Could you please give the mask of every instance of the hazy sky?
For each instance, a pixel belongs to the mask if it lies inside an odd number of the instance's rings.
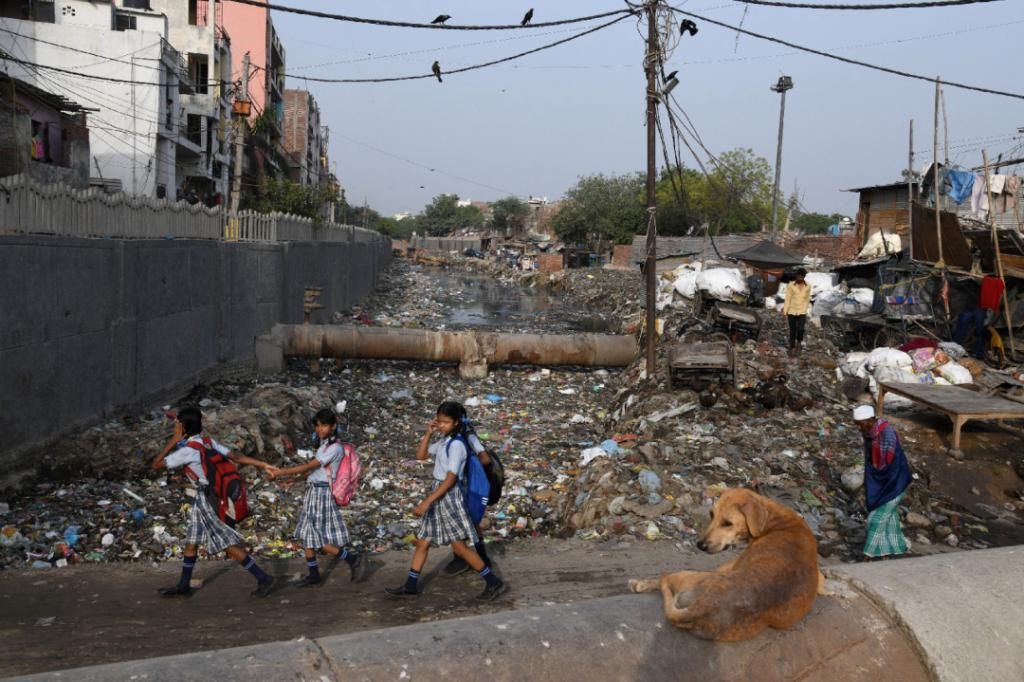
[[[582,174],[641,171],[645,162],[643,43],[635,20],[629,19],[596,34],[504,65],[435,80],[382,84],[308,84],[331,131],[330,154],[351,203],[366,201],[386,214],[420,210],[433,196],[448,191],[475,200],[493,200],[509,194],[560,197]],[[787,96],[782,188],[788,193],[798,186],[809,211],[855,213],[855,195],[839,190],[898,179],[906,164],[908,121],[914,118],[918,167],[931,158],[934,86],[794,51],[698,21],[699,34],[683,39],[667,67],[679,70],[680,85],[674,93],[713,152],[747,146],[774,164],[780,97],[768,88],[784,73],[796,83]],[[723,0],[692,0],[675,5],[744,28],[879,65],[979,86],[1024,93],[1020,64],[1024,55],[1024,2],[1017,0],[947,8],[882,11],[824,11],[750,7]],[[367,26],[275,12],[274,21],[287,51],[287,88],[307,87],[298,75],[338,78],[386,77],[427,73],[434,59],[450,69],[503,57],[570,36],[588,25],[505,32],[432,31]],[[427,22],[444,12],[461,24],[517,23],[532,3],[536,22],[593,14],[623,7],[618,0],[503,1],[449,0],[396,2],[287,0],[281,4],[362,16]],[[982,146],[994,157],[1001,152],[1021,154],[1024,100],[946,88],[951,159],[965,165],[980,165]]]

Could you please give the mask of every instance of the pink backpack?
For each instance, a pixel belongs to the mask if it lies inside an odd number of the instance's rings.
[[[332,493],[338,506],[347,506],[351,500],[358,486],[361,472],[361,460],[355,445],[345,442],[337,441],[343,448],[344,455],[338,467],[337,473],[332,482]],[[326,466],[327,473],[330,478],[330,467]]]

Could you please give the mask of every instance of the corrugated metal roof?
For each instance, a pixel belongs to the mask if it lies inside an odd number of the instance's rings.
[[[759,235],[731,234],[710,238],[705,241],[704,237],[657,237],[657,259],[675,257],[704,255],[711,258],[721,256],[726,257],[753,246],[764,239]],[[633,262],[640,263],[646,261],[646,235],[639,235],[634,237],[633,244]]]

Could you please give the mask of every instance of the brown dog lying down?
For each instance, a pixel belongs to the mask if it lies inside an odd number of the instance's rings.
[[[751,638],[767,627],[785,629],[800,621],[810,610],[818,593],[824,593],[824,578],[818,569],[816,541],[808,526],[796,512],[774,501],[745,489],[728,489],[722,493],[711,511],[711,521],[696,545],[708,553],[717,553],[737,543],[748,542],[748,546],[740,556],[711,572],[685,571],[664,575],[659,580],[630,580],[630,588],[636,592],[662,590],[666,618],[674,625],[702,638],[720,641],[737,641]]]

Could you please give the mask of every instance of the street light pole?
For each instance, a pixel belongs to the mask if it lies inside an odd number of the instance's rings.
[[[770,236],[773,243],[776,239],[778,200],[782,156],[783,136],[786,92],[794,87],[792,78],[788,76],[781,76],[776,84],[770,89],[781,94],[781,99],[776,160],[774,178],[771,208],[771,232]]]

